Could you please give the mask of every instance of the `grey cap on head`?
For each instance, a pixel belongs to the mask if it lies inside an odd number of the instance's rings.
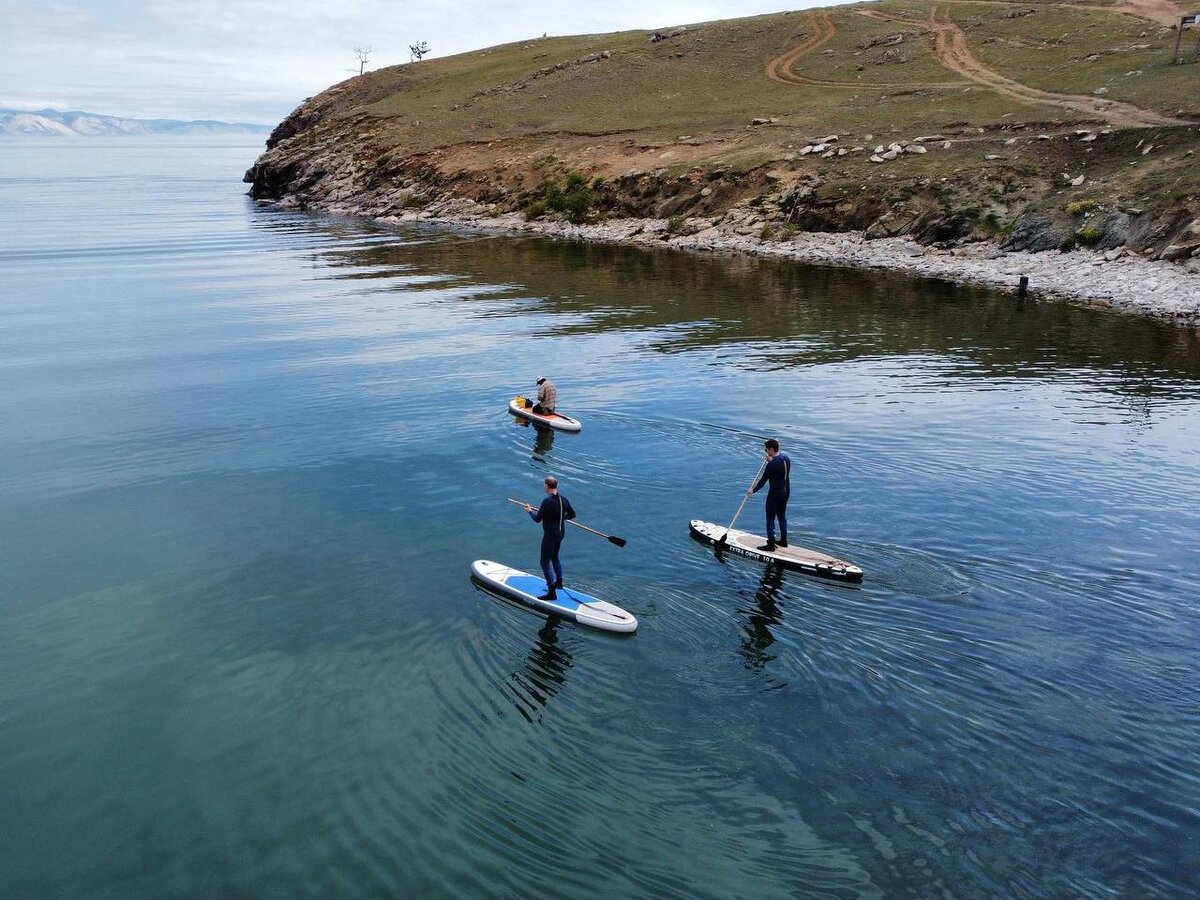
[[[535,383],[540,384],[546,380],[545,376],[543,375],[538,375]]]

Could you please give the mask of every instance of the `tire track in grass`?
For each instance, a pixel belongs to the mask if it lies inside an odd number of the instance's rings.
[[[869,18],[922,28],[933,33],[937,58],[946,67],[1002,95],[1026,104],[1054,106],[1104,120],[1117,127],[1140,128],[1187,125],[1192,123],[1127,103],[1086,96],[1055,93],[1030,87],[1005,76],[988,67],[972,53],[962,29],[950,19],[948,12],[934,5],[928,20],[917,20],[876,9],[858,10],[858,14]]]
[[[838,29],[830,14],[822,12],[809,14],[809,33],[804,41],[774,59],[767,65],[766,75],[774,81],[786,84],[834,87],[873,88],[889,88],[895,86],[893,82],[877,83],[857,80],[843,81],[812,78],[794,71],[795,63],[819,49],[837,35]],[[906,83],[904,87],[923,88],[954,88],[961,87],[969,82],[959,80],[946,82],[918,82]]]

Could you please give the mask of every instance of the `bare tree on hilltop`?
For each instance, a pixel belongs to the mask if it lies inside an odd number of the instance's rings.
[[[353,48],[359,64],[358,74],[361,76],[363,74],[370,55],[373,51],[373,47],[359,47]],[[350,71],[353,72],[352,68]]]
[[[410,46],[411,61],[421,61],[430,51],[428,44],[424,41],[420,41]]]

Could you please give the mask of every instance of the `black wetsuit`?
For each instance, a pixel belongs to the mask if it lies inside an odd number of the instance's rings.
[[[781,541],[786,544],[787,535],[786,509],[790,493],[790,477],[791,459],[784,453],[777,453],[767,464],[761,477],[753,489],[755,493],[765,484],[770,483],[766,500],[766,520],[767,538],[770,543],[774,543],[775,520],[778,520]]]
[[[548,590],[562,583],[562,569],[559,557],[559,552],[565,533],[565,521],[576,518],[576,514],[569,501],[560,494],[556,493],[547,495],[536,512],[529,513],[533,521],[541,523],[543,528],[540,562],[547,584]]]

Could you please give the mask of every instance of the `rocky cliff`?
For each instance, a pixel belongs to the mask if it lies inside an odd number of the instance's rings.
[[[658,31],[536,40],[371,72],[344,82],[303,103],[270,135],[265,152],[246,175],[254,197],[287,207],[386,217],[426,210],[447,215],[520,213],[527,219],[583,223],[626,217],[668,220],[674,234],[720,225],[777,239],[804,232],[856,232],[868,238],[899,237],[946,248],[983,240],[1009,250],[1049,251],[1076,248],[1174,261],[1200,274],[1200,93],[1194,90],[1200,65],[1171,65],[1174,35],[1162,6],[1042,3],[899,3],[887,2],[702,24]]]

